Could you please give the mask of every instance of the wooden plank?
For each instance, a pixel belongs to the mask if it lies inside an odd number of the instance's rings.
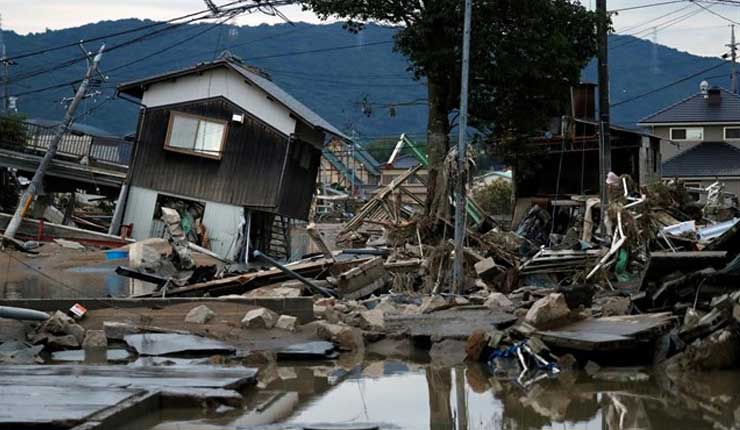
[[[167,296],[194,296],[203,295],[207,293],[213,296],[232,294],[241,294],[257,287],[290,279],[292,279],[279,269],[269,269],[205,282],[167,290]],[[369,258],[359,258],[346,261],[337,261],[333,263],[323,258],[312,261],[286,265],[290,269],[304,276],[310,277],[315,276],[332,267],[340,271],[369,260]],[[135,295],[131,298],[141,298],[161,295],[161,291],[152,293]]]
[[[121,239],[121,237],[59,224],[43,222],[43,235],[42,240],[50,240],[53,238],[61,238],[76,241],[83,243],[98,244],[107,244],[110,246],[120,246],[135,242],[130,239]],[[28,218],[24,218],[19,229],[19,235],[26,238],[37,239],[40,225],[40,221]],[[12,217],[12,214],[0,213],[0,231],[4,231]]]
[[[386,330],[390,333],[395,332],[404,332],[411,336],[417,336],[446,338],[465,339],[477,329],[488,330],[516,322],[516,317],[508,313],[476,308],[470,309],[455,308],[426,314],[414,315],[387,315],[385,319]]]
[[[557,330],[538,332],[544,342],[552,347],[568,348],[587,351],[606,351],[636,347],[640,342],[653,339],[669,330],[675,321],[675,317],[669,312],[662,313],[605,317],[580,321],[565,325]]]

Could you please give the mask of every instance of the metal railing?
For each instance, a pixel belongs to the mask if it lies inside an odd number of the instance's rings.
[[[99,137],[73,131],[69,131],[64,134],[57,150],[57,157],[64,159],[69,159],[81,162],[105,164],[114,165],[120,167],[127,167],[131,158],[133,146],[132,142],[120,139],[105,137]],[[5,117],[0,117],[0,148],[26,153],[39,154],[45,153],[53,138],[56,127],[49,127]]]

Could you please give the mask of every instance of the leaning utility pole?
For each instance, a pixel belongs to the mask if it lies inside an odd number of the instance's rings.
[[[457,180],[455,184],[455,221],[454,228],[455,254],[453,270],[453,291],[458,294],[463,293],[464,283],[464,250],[463,245],[466,227],[466,210],[465,175],[467,162],[466,157],[466,143],[468,96],[469,64],[470,39],[471,29],[472,0],[465,0],[463,48],[459,121],[459,137],[457,147]]]
[[[3,93],[1,111],[4,113],[8,113],[9,109],[9,103],[8,98],[9,66],[10,62],[7,58],[2,25],[2,16],[0,13],[0,67],[2,67],[0,79],[2,86]]]
[[[74,114],[79,104],[86,94],[91,79],[97,71],[98,65],[101,59],[105,45],[103,44],[91,62],[88,57],[89,64],[86,74],[76,92],[67,110],[62,124],[58,126],[44,156],[29,185],[22,195],[15,212],[6,229],[4,237],[8,239],[13,239],[21,223],[22,219],[33,201],[42,188],[42,184],[44,176],[52,160],[56,153],[58,145],[64,135],[74,120]]]
[[[598,72],[599,106],[600,121],[599,122],[599,177],[601,204],[601,212],[602,226],[606,218],[606,212],[608,204],[608,197],[606,179],[608,174],[611,170],[610,120],[609,82],[608,65],[608,25],[609,19],[606,4],[606,0],[597,0],[596,4],[597,9],[598,23],[597,35],[598,39]]]
[[[735,38],[734,25],[731,25],[731,43],[725,46],[730,47],[731,53],[731,90],[733,94],[737,94],[738,90],[738,81],[736,64],[737,56],[737,44]]]

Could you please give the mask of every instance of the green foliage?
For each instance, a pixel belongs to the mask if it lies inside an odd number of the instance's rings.
[[[488,185],[478,188],[473,191],[473,196],[477,203],[488,213],[492,215],[511,215],[512,211],[512,186],[510,181],[501,179],[494,181]]]
[[[531,130],[543,128],[550,117],[563,112],[569,87],[579,81],[581,71],[596,52],[596,14],[589,11],[576,0],[497,0],[473,2],[471,50],[470,103],[471,125],[482,131],[489,141],[528,134]],[[359,31],[368,20],[403,26],[395,35],[394,48],[409,60],[409,68],[417,78],[426,77],[429,91],[429,152],[432,168],[441,168],[443,155],[448,143],[446,135],[452,128],[447,115],[458,107],[464,2],[457,0],[438,0],[423,2],[416,0],[304,0],[304,7],[313,11],[323,18],[334,16],[349,20],[346,26],[351,31]]]

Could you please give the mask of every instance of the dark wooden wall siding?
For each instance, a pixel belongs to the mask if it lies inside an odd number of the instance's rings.
[[[290,146],[283,180],[280,193],[280,208],[279,212],[292,218],[307,219],[311,204],[312,197],[315,191],[318,172],[321,160],[321,151],[313,145],[300,140],[294,140]]]
[[[278,196],[280,180],[289,138],[247,114],[244,124],[229,122],[227,139],[221,161],[167,151],[163,148],[171,110],[205,116],[230,121],[233,113],[247,113],[227,100],[222,97],[148,109],[143,121],[131,174],[131,185],[212,201],[275,211],[282,201]],[[310,205],[312,192],[300,192],[287,188],[293,202],[289,207],[302,207]]]
[[[320,149],[324,147],[325,134],[322,130],[310,127],[302,121],[298,121],[296,126],[295,135],[296,138],[304,142],[311,144]]]

